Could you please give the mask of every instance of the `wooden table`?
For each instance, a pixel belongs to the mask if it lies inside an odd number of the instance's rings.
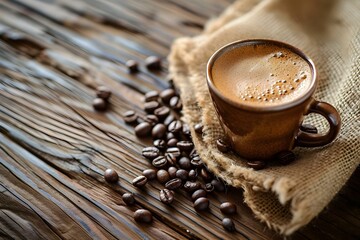
[[[232,1],[206,0],[156,0],[86,0],[1,0],[0,5],[0,239],[187,239],[283,239],[256,220],[243,201],[241,189],[228,188],[227,194],[212,194],[211,199],[211,211],[201,214],[196,213],[188,196],[182,192],[177,193],[174,205],[167,206],[158,201],[159,191],[162,187],[158,182],[152,182],[143,190],[134,189],[130,181],[151,164],[141,156],[141,149],[150,143],[134,137],[132,127],[123,122],[122,115],[126,110],[134,109],[142,116],[142,94],[152,89],[160,90],[167,87],[166,57],[170,50],[172,41],[181,36],[199,34],[207,20],[220,14]],[[307,226],[288,239],[360,239],[360,171],[358,170],[325,211]],[[237,231],[230,234],[222,229],[219,205],[225,198],[238,204],[238,215],[234,217]],[[94,112],[91,105],[97,85],[106,85],[112,88],[111,108],[105,113]],[[156,55],[164,58],[164,70],[156,73],[147,71],[143,63],[148,55]],[[139,208],[149,209],[155,218],[152,224],[139,224],[133,221],[133,211]],[[119,183],[113,185],[107,184],[102,177],[106,168],[114,168],[120,175]],[[140,73],[129,75],[124,63],[131,58],[140,63]],[[126,206],[120,198],[123,192],[134,192],[137,202],[133,207]]]

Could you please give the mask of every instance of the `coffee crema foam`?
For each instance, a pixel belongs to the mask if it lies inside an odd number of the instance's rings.
[[[301,96],[309,90],[312,80],[312,75],[310,65],[301,57],[289,49],[274,45],[266,44],[246,45],[231,50],[218,57],[214,63],[211,73],[215,87],[224,95],[234,101],[245,104],[258,105],[277,105],[289,102]]]

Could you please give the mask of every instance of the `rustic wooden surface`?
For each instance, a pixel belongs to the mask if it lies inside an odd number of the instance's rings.
[[[158,201],[159,183],[152,182],[143,190],[134,189],[130,181],[151,164],[141,156],[141,149],[149,143],[138,139],[133,134],[133,128],[123,123],[122,115],[126,110],[134,109],[142,116],[142,93],[152,89],[160,90],[167,87],[166,58],[173,40],[179,36],[199,34],[206,20],[221,13],[232,1],[206,0],[145,0],[89,0],[85,1],[69,0],[1,0],[0,5],[0,239],[7,239],[220,239],[283,239],[256,220],[249,209],[244,205],[241,190],[229,188],[227,194],[214,194],[211,198],[211,212],[200,214],[194,212],[191,202],[185,193],[179,192],[173,205],[167,206]],[[360,239],[360,173],[358,169],[349,182],[321,215],[288,239]],[[156,73],[149,72],[141,65],[139,74],[129,75],[124,64],[130,58],[142,63],[148,55],[158,55],[164,59],[164,70]],[[237,203],[239,211],[235,218],[237,231],[231,234],[224,231],[220,225],[222,216],[218,207],[225,198]],[[91,106],[95,87],[103,84],[111,87],[114,92],[111,102],[111,109],[105,113],[94,112]],[[147,225],[134,223],[132,216],[134,210],[141,207],[148,209],[155,215],[154,223]],[[114,168],[120,175],[120,182],[114,185],[105,184],[102,174],[106,168]],[[134,192],[137,200],[136,206],[127,208],[120,198],[123,192]]]

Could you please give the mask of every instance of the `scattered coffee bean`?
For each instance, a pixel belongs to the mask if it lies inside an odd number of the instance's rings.
[[[133,123],[137,121],[138,117],[136,113],[134,112],[136,111],[130,110],[124,113],[124,117],[123,118],[126,123]]]
[[[317,134],[318,132],[317,128],[314,126],[310,124],[303,124],[300,126],[300,130],[308,133],[312,133]]]
[[[160,139],[164,137],[166,133],[166,126],[164,124],[160,123],[159,123],[155,125],[152,130],[152,137],[155,139]]]
[[[167,146],[170,147],[176,147],[178,142],[179,141],[175,138],[171,138],[173,139],[169,139],[167,142]]]
[[[93,101],[93,108],[97,111],[105,111],[107,107],[107,103],[104,99],[100,98],[95,98]]]
[[[169,165],[175,165],[177,161],[176,157],[172,154],[170,153],[165,153],[165,157]]]
[[[174,120],[168,127],[168,131],[175,134],[175,133],[179,133],[180,132],[182,128],[182,124],[180,120]]]
[[[159,57],[155,56],[150,56],[146,58],[145,61],[146,68],[150,70],[160,70],[161,68],[161,59]]]
[[[159,102],[155,101],[150,101],[152,102],[145,102],[144,106],[144,110],[148,113],[153,113],[155,109],[159,108],[160,106]]]
[[[96,95],[99,98],[101,98],[106,101],[109,99],[112,93],[110,89],[108,87],[104,86],[100,86],[97,88]]]
[[[152,126],[156,125],[159,121],[158,117],[154,115],[151,114],[147,114],[149,115],[146,115],[144,121],[147,122]]]
[[[197,169],[191,169],[189,172],[189,176],[187,177],[191,180],[195,180],[198,176],[198,174]]]
[[[134,219],[136,222],[143,223],[148,223],[152,222],[152,216],[151,212],[145,209],[139,209],[134,212]]]
[[[193,156],[190,162],[193,167],[198,168],[202,167],[203,165],[203,163],[200,157],[201,156],[196,155],[194,156]]]
[[[157,158],[160,154],[160,152],[158,148],[154,147],[144,147],[142,151],[142,155],[146,158],[150,160]]]
[[[176,176],[176,177],[182,179],[180,180],[186,181],[188,177],[188,173],[189,175],[188,171],[187,171],[183,169],[179,169],[178,171],[177,169]]]
[[[165,185],[166,188],[172,190],[174,190],[180,188],[182,184],[182,180],[178,178],[174,178],[174,179],[169,180]]]
[[[173,202],[174,198],[174,192],[172,190],[164,189],[160,191],[160,198],[161,202],[165,203],[166,204],[171,204]]]
[[[154,110],[154,114],[160,119],[164,119],[170,114],[170,110],[169,108],[165,106],[162,106]]]
[[[154,160],[153,158],[152,165],[156,168],[164,168],[167,164],[167,158],[166,160],[165,156],[160,156],[156,157]]]
[[[196,211],[203,211],[208,209],[209,207],[209,201],[208,199],[204,197],[199,197],[201,198],[196,199],[193,206]]]
[[[163,123],[167,126],[172,122],[176,119],[175,118],[173,114],[169,114],[164,120]]]
[[[186,181],[183,187],[184,187],[185,191],[190,192],[192,192],[201,188],[201,186],[200,182],[196,182]]]
[[[166,152],[166,153],[170,153],[171,154],[176,158],[178,158],[181,154],[180,150],[176,147],[171,147],[167,149]]]
[[[201,197],[206,197],[207,193],[204,189],[199,189],[197,190],[193,193],[191,197],[192,199],[192,201],[194,201]]]
[[[266,165],[265,161],[256,160],[254,161],[247,161],[247,165],[255,170],[259,170],[263,169]]]
[[[172,166],[171,165],[168,169],[168,171],[170,178],[176,178],[176,173],[178,169],[176,167]]]
[[[195,125],[194,128],[195,132],[199,134],[202,134],[203,129],[203,125],[200,123],[199,123]]]
[[[185,157],[181,157],[178,161],[178,164],[180,168],[185,169],[190,169],[191,167],[191,163],[189,158]]]
[[[128,68],[128,72],[130,73],[134,73],[138,72],[138,62],[137,62],[134,60],[128,60],[126,63],[126,67]]]
[[[147,182],[147,178],[144,176],[140,176],[136,177],[134,180],[133,178],[132,184],[136,187],[141,187],[145,186]]]
[[[184,123],[182,128],[182,132],[185,137],[191,138],[191,132],[189,126],[189,125]]]
[[[117,182],[119,177],[118,176],[117,172],[115,170],[111,169],[106,169],[106,171],[104,173],[104,177],[106,182],[110,183],[114,183]]]
[[[204,181],[209,182],[207,181],[211,181],[213,176],[212,175],[205,167],[201,169],[200,174]]]
[[[159,92],[157,91],[150,91],[146,93],[145,96],[145,102],[157,101],[159,97]]]
[[[295,154],[291,151],[282,151],[284,152],[279,152],[281,153],[276,154],[275,159],[279,161],[282,165],[286,165],[294,161],[296,157]]]
[[[229,218],[225,218],[222,220],[222,224],[224,228],[224,229],[230,232],[234,232],[235,230],[235,226],[233,221]]]
[[[157,139],[153,141],[153,143],[154,147],[158,148],[160,150],[165,150],[167,146],[166,142],[164,141],[166,140],[161,139]]]
[[[175,90],[170,88],[171,89],[167,89],[163,90],[160,94],[160,97],[164,103],[169,103],[170,99],[176,95],[176,94]]]
[[[157,171],[157,179],[160,183],[164,183],[168,182],[170,178],[169,174],[166,170],[162,169],[161,169]]]
[[[225,153],[229,151],[230,149],[229,145],[223,140],[222,139],[218,139],[216,142],[218,150],[221,152]]]
[[[211,183],[214,187],[216,191],[221,192],[223,192],[225,190],[225,186],[223,182],[222,181],[217,179],[213,179],[211,182]]]
[[[186,152],[190,152],[193,149],[194,145],[192,142],[188,141],[180,141],[177,143],[177,147],[181,150]]]
[[[135,133],[137,137],[144,137],[149,135],[151,131],[152,127],[149,123],[145,122],[143,122],[139,124],[135,127]]]
[[[133,205],[135,203],[135,199],[132,193],[125,193],[122,195],[122,199],[126,205]]]
[[[214,191],[214,186],[210,183],[206,183],[204,187],[205,191],[209,193]]]
[[[156,174],[157,174],[156,170],[152,169],[146,169],[142,171],[144,177],[145,176],[148,180],[152,180],[156,178]]]
[[[169,104],[171,108],[178,111],[182,109],[182,104],[181,99],[177,96],[175,96],[171,98]]]
[[[237,211],[237,206],[234,204],[230,202],[225,202],[220,205],[220,209],[223,214],[235,214]]]

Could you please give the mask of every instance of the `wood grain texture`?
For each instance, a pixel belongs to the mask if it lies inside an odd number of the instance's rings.
[[[122,121],[122,113],[133,108],[140,116],[144,116],[142,109],[142,93],[152,89],[160,90],[167,87],[166,57],[169,52],[173,40],[181,36],[199,34],[208,19],[221,13],[233,1],[203,0],[182,1],[170,0],[141,0],[137,1],[115,0],[89,0],[85,1],[63,0],[2,0],[0,4],[0,239],[233,239],[283,239],[256,220],[249,209],[244,205],[241,190],[228,187],[226,194],[212,194],[210,212],[199,214],[194,211],[189,196],[183,192],[178,192],[173,205],[167,206],[158,201],[159,190],[163,187],[158,183],[152,182],[143,190],[135,189],[131,184],[132,179],[152,165],[141,156],[141,149],[150,142],[136,138],[131,127]],[[360,205],[359,182],[360,174],[359,169],[326,210],[306,227],[288,239],[360,239]],[[230,234],[223,230],[221,223],[222,215],[218,207],[226,198],[238,204],[238,213],[234,218],[237,231]],[[112,88],[111,108],[105,113],[95,113],[90,105],[95,94],[95,86],[106,85]],[[164,59],[164,70],[155,73],[148,71],[143,64],[145,57],[156,54]],[[134,222],[132,215],[137,208],[147,208],[156,216],[153,223],[144,225]],[[108,168],[114,168],[120,175],[119,183],[111,185],[104,182],[102,173]],[[129,58],[140,62],[140,73],[129,75],[124,65]],[[123,192],[134,192],[137,202],[135,206],[127,207],[120,198]]]

